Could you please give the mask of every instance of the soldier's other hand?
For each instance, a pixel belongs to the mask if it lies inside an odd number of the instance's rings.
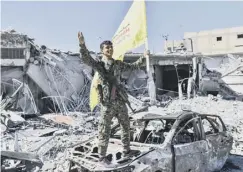
[[[82,32],[79,31],[78,34],[79,43],[81,44],[85,44],[84,36],[83,36]]]
[[[149,57],[150,53],[150,51],[149,50],[145,50],[144,53],[144,57]]]

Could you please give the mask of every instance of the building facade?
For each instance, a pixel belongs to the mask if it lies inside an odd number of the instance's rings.
[[[220,29],[209,30],[205,31],[193,32],[185,32],[184,35],[184,39],[180,41],[166,41],[165,45],[164,46],[164,52],[166,53],[171,52],[171,53],[180,51],[182,50],[195,53],[201,53],[204,55],[211,55],[232,54],[243,54],[243,26],[241,27],[236,27]]]

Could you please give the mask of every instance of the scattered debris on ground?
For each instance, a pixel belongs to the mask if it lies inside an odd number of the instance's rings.
[[[21,117],[21,112],[3,111],[1,117],[5,116],[10,117],[7,119],[11,121],[11,117],[15,117],[12,123],[2,123],[1,126],[6,126],[5,131],[2,130],[1,135],[1,150],[6,152],[2,155],[3,165],[2,169],[10,169],[14,168],[19,169],[27,169],[45,171],[60,171],[60,169],[69,169],[70,162],[68,158],[70,154],[69,149],[78,145],[91,138],[94,138],[97,133],[97,126],[99,117],[99,113],[92,113],[70,112],[66,117],[61,114],[47,114],[38,116],[33,118],[25,119]],[[222,170],[223,171],[237,171],[237,168],[243,169],[240,163],[239,163],[243,154],[243,142],[242,137],[243,125],[241,112],[243,112],[243,102],[223,100],[220,96],[216,97],[210,95],[207,97],[197,97],[192,99],[180,100],[178,99],[173,101],[165,107],[153,107],[149,108],[149,111],[153,111],[176,112],[189,107],[193,111],[209,114],[218,114],[224,121],[229,131],[232,135],[234,139],[232,154]],[[14,163],[13,159],[18,159],[18,160],[18,164]],[[33,162],[28,160],[28,156],[32,158]],[[20,156],[25,159],[19,159]]]
[[[89,94],[90,86],[94,71],[82,62],[78,53],[64,52],[54,49],[50,49],[44,45],[39,46],[34,43],[34,39],[22,34],[18,33],[15,30],[1,31],[1,102],[0,106],[1,112],[1,171],[30,171],[61,172],[70,171],[69,150],[79,145],[96,137],[99,118],[99,106],[91,113],[89,107]],[[199,87],[202,89],[195,89],[201,96],[197,95],[193,98],[186,98],[187,91],[186,87],[189,83],[188,74],[192,66],[192,61],[186,62],[187,66],[177,66],[179,71],[186,69],[186,73],[182,80],[174,79],[172,85],[165,83],[170,90],[164,88],[160,90],[163,94],[158,94],[156,106],[146,108],[149,104],[148,90],[146,86],[147,78],[147,74],[142,70],[124,73],[121,80],[129,93],[129,100],[133,109],[140,110],[146,110],[160,112],[175,112],[187,109],[200,113],[212,114],[219,115],[225,123],[229,133],[233,136],[233,147],[231,154],[226,163],[221,171],[232,172],[243,171],[243,119],[242,84],[238,83],[239,78],[242,77],[242,68],[243,62],[242,57],[236,57],[228,54],[230,60],[222,65],[216,70],[209,70],[206,66],[202,64],[201,79],[200,83],[194,87]],[[174,61],[167,60],[167,80],[171,75],[171,71],[175,70]],[[178,93],[180,89],[177,82],[188,81],[188,83],[184,82],[183,93]],[[92,57],[97,53],[91,52]],[[233,74],[235,79],[231,80]]]
[[[20,118],[22,123],[17,125],[11,126],[10,131],[7,125],[6,130],[1,132],[1,150],[6,152],[2,152],[2,159],[4,167],[10,166],[7,168],[23,168],[24,164],[20,163],[18,165],[10,163],[12,158],[20,161],[24,161],[32,159],[39,162],[43,162],[43,168],[41,164],[38,166],[42,169],[52,171],[56,168],[59,169],[68,169],[68,163],[63,163],[67,160],[65,160],[66,149],[89,138],[96,134],[97,128],[98,118],[97,114],[93,113],[87,114],[76,112],[71,113],[66,116],[54,114],[49,114],[25,120],[21,118],[18,113],[10,112],[6,111],[5,114],[14,114]],[[19,157],[25,158],[21,160]],[[24,154],[26,158],[22,156]],[[66,167],[60,167],[66,165]]]

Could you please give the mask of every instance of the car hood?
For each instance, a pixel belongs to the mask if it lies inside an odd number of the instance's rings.
[[[73,148],[72,149],[71,153],[71,157],[68,159],[77,165],[82,167],[91,171],[102,171],[123,170],[127,170],[134,167],[130,164],[133,162],[144,156],[155,149],[150,145],[133,142],[129,143],[132,150],[139,150],[140,154],[128,158],[124,158],[122,154],[123,147],[121,141],[117,139],[110,139],[107,151],[107,157],[115,167],[113,168],[107,168],[103,166],[99,166],[98,161],[98,149],[97,145],[98,141],[97,139],[93,139],[77,146]]]

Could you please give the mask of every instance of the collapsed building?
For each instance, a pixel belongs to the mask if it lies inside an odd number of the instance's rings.
[[[87,102],[88,102],[89,83],[92,77],[92,69],[82,63],[78,53],[63,52],[56,50],[52,50],[43,45],[40,47],[34,44],[34,40],[25,35],[20,34],[14,31],[6,32],[1,32],[1,91],[2,99],[13,99],[9,102],[9,106],[15,109],[15,110],[19,108],[26,114],[40,113],[53,112],[61,112],[66,113],[69,111],[78,111],[81,109],[88,112]],[[21,90],[17,88],[21,86]]]
[[[167,93],[168,95],[173,96],[178,96],[178,83],[184,83],[187,85],[187,80],[193,75],[193,59],[196,60],[196,56],[192,55],[169,55],[151,54],[150,61],[150,69],[152,73],[153,79],[155,83],[157,96],[162,95]],[[133,54],[129,55],[129,54],[125,56],[127,62],[133,62],[137,60],[141,54]],[[185,86],[184,86],[182,91],[184,93],[188,92],[186,91],[187,86]],[[143,84],[144,85],[146,85],[145,80]],[[195,62],[194,66],[196,66]]]
[[[44,171],[70,171],[71,162],[68,158],[70,153],[68,149],[72,149],[96,136],[99,117],[99,113],[89,113],[89,95],[90,85],[94,72],[91,68],[82,63],[78,53],[65,52],[50,49],[45,46],[39,46],[34,43],[34,40],[25,35],[20,34],[14,31],[3,31],[1,35],[1,108],[9,111],[1,111],[1,122],[5,123],[1,127],[1,145],[2,171],[7,170],[25,170],[30,171],[34,169]],[[204,95],[209,94],[219,94],[239,99],[242,94],[241,83],[236,84],[224,78],[230,79],[232,75],[242,78],[242,59],[239,57],[233,57],[231,62],[221,66],[218,70],[210,68],[206,61],[208,59],[200,54],[184,53],[176,53],[174,54],[151,54],[150,70],[152,74],[156,89],[158,104],[162,102],[166,102],[166,108],[156,109],[158,111],[176,111],[180,109],[181,104],[192,105],[194,111],[216,114],[222,117],[234,138],[234,143],[232,152],[241,155],[243,151],[241,131],[242,131],[242,115],[240,115],[243,102],[229,101],[221,100],[221,97],[199,97],[192,99],[182,100],[186,97],[195,96],[196,93]],[[131,100],[134,106],[140,106],[148,100],[147,92],[148,73],[143,69],[131,72],[127,71],[122,74],[122,80],[129,94],[130,102]],[[125,62],[133,62],[143,54],[129,53],[125,55]],[[28,119],[23,116],[19,112],[26,114],[42,114],[37,117]],[[167,100],[177,99],[178,95],[181,99],[168,102]],[[91,52],[92,56],[97,56],[95,52]],[[227,65],[233,68],[228,71]],[[11,118],[7,122],[6,118]],[[42,115],[49,112],[50,114]],[[233,120],[229,119],[233,116]],[[113,144],[117,147],[116,143]]]
[[[239,56],[228,55],[226,56],[222,56],[222,61],[218,68],[210,68],[208,64],[210,63],[212,58],[207,56],[191,54],[178,54],[174,53],[176,54],[151,55],[151,64],[150,68],[153,74],[153,78],[155,83],[157,99],[162,101],[161,97],[176,97],[180,96],[189,98],[193,96],[197,93],[203,95],[212,94],[216,96],[218,94],[222,95],[225,99],[235,99],[243,101],[243,74],[243,58]],[[136,55],[127,55],[127,62],[133,62],[140,56]],[[146,80],[143,80],[143,83],[141,80],[141,85],[146,85]]]
[[[56,50],[52,50],[43,45],[40,47],[34,43],[34,39],[29,38],[27,35],[20,34],[13,30],[11,31],[3,31],[1,34],[1,57],[2,61],[1,66],[1,84],[2,86],[1,93],[3,101],[11,108],[16,110],[20,109],[26,114],[54,112],[61,112],[65,114],[69,111],[89,111],[88,103],[89,99],[88,97],[90,84],[94,71],[88,66],[82,63],[79,57],[79,53],[63,52]],[[147,93],[147,80],[148,78],[145,70],[138,70],[133,72],[129,71],[123,73],[122,80],[127,89],[131,94],[136,96],[136,93],[143,93],[143,95]],[[173,77],[164,77],[163,80],[159,80],[160,75],[156,75],[156,84],[159,90],[160,89],[176,91],[177,83],[177,76],[173,74]],[[153,55],[152,59],[168,66],[162,70],[166,72],[164,76],[170,76],[171,64],[171,58],[164,61],[160,56]],[[186,77],[187,75],[180,71],[184,68],[189,71],[188,64],[192,64],[191,59],[186,57],[184,60],[179,59],[179,64],[178,69],[180,74],[182,73],[182,79]],[[125,61],[128,62],[136,58],[136,54],[125,54]],[[154,65],[157,71],[162,69],[152,63],[152,73],[154,73]],[[171,83],[171,85],[166,85],[162,88],[160,83]],[[97,54],[91,52],[94,56]]]
[[[201,71],[199,74],[201,79],[200,88],[204,93],[209,93],[215,95],[220,94],[225,97],[231,99],[236,99],[242,101],[243,101],[243,69],[243,58],[240,56],[235,55],[235,56],[228,54],[230,55],[223,56],[221,59],[221,63],[218,67],[210,69],[207,65],[211,61],[204,61],[200,67],[201,67]]]
[[[11,31],[1,31],[1,91],[2,101],[1,105],[3,109],[9,108],[13,110],[21,110],[25,114],[31,114],[56,112],[60,112],[66,114],[70,111],[78,111],[89,112],[89,95],[90,85],[94,72],[91,68],[83,63],[79,56],[79,53],[65,52],[58,50],[53,50],[43,45],[39,46],[34,43],[34,39],[13,30]],[[199,54],[184,53],[160,54],[151,54],[150,68],[153,78],[157,100],[167,100],[177,96],[181,97],[185,96],[189,97],[193,96],[197,92],[204,94],[220,94],[233,97],[242,100],[242,58],[231,57],[231,63],[234,63],[234,69],[229,69],[225,67],[220,67],[218,71],[208,69],[205,61],[206,57]],[[145,69],[124,72],[121,79],[130,95],[137,97],[147,97],[148,90],[147,87],[148,75]],[[142,54],[137,53],[126,53],[124,62],[133,62],[139,58]],[[91,52],[91,55],[95,58],[98,54]],[[231,80],[233,75],[234,81]]]

